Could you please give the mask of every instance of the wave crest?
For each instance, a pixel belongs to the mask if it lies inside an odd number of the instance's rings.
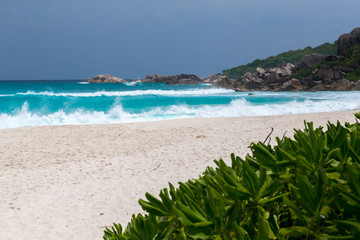
[[[95,92],[73,93],[56,93],[48,91],[39,92],[29,91],[22,93],[16,93],[15,95],[38,95],[47,96],[78,97],[97,97],[104,96],[113,97],[120,96],[118,97],[125,96],[138,96],[147,95],[170,96],[179,96],[204,95],[221,94],[225,94],[235,92],[234,90],[224,89],[211,88],[209,89],[202,89],[180,90],[145,90],[123,91],[99,91]]]
[[[63,109],[50,114],[44,115],[31,112],[26,101],[20,110],[15,111],[11,114],[0,114],[0,129],[29,126],[52,125],[85,124],[100,124],[115,123],[138,122],[153,121],[169,119],[194,118],[219,117],[261,116],[289,114],[339,111],[359,109],[360,104],[355,102],[339,102],[334,100],[324,101],[315,101],[307,100],[304,102],[293,101],[285,104],[273,104],[255,105],[250,103],[244,99],[237,99],[226,105],[206,105],[200,106],[178,105],[174,105],[166,107],[159,107],[153,108],[148,111],[137,113],[132,113],[123,108],[121,104],[116,101],[112,108],[106,112],[102,111],[86,111],[82,109],[77,109],[70,113],[66,113]]]

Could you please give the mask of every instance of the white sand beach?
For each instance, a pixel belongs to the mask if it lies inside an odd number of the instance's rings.
[[[292,115],[280,116],[196,119],[172,120],[155,122],[101,125],[50,126],[0,130],[0,239],[7,240],[37,239],[66,240],[79,240],[102,239],[104,227],[109,226],[114,222],[125,224],[130,220],[132,213],[142,212],[137,202],[147,192],[157,195],[161,188],[167,187],[168,182],[176,183],[191,178],[195,178],[203,172],[208,165],[214,166],[213,160],[221,158],[229,162],[231,152],[242,157],[249,151],[248,146],[252,141],[263,141],[273,127],[271,144],[275,143],[275,136],[292,136],[294,128],[304,129],[303,120],[313,121],[316,126],[325,126],[328,121],[355,122],[354,111]]]

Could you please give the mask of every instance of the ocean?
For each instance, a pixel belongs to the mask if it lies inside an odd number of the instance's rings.
[[[138,82],[114,84],[110,83],[98,84],[91,84],[79,81],[28,81],[0,81],[0,129],[13,128],[31,126],[77,124],[96,124],[119,123],[152,121],[170,119],[219,117],[256,116],[338,111],[360,109],[360,92],[250,92],[237,92],[227,89],[219,89],[207,84],[195,85],[168,85],[157,83],[142,83]]]

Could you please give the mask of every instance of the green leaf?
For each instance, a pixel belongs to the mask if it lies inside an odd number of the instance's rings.
[[[276,239],[276,237],[271,228],[266,218],[266,214],[265,210],[261,207],[258,207],[258,214],[259,232],[259,239],[262,240],[272,239]]]
[[[254,152],[254,156],[255,156],[257,160],[265,166],[272,168],[274,168],[276,163],[276,159],[274,155],[273,154],[269,152],[269,150],[264,147],[261,143],[256,144],[252,143],[251,146]]]
[[[316,195],[314,190],[307,176],[305,175],[298,175],[298,180],[299,192],[301,204],[304,208],[312,214],[316,214]]]
[[[359,169],[358,171],[354,165],[348,165],[347,168],[347,177],[349,186],[358,197],[360,197],[360,174]]]
[[[193,221],[194,222],[207,222],[207,219],[205,218],[200,214],[194,210],[189,208],[189,207],[185,205],[180,202],[177,202],[176,204],[179,209],[180,210],[185,214],[188,219]]]
[[[139,203],[143,209],[144,210],[148,212],[157,216],[167,216],[168,214],[168,213],[159,208],[156,207],[150,204],[144,200],[140,199],[139,202]]]
[[[241,227],[235,222],[233,222],[233,225],[234,231],[238,240],[245,240],[245,236],[247,233],[245,229]]]
[[[294,226],[295,227],[284,228],[280,229],[279,232],[281,236],[289,238],[300,238],[304,236],[310,236],[314,235],[314,232],[307,228],[306,227]]]

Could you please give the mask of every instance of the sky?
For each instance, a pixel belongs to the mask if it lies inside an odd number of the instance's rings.
[[[334,42],[341,34],[349,32],[356,27],[360,27],[360,0],[306,0],[300,1],[278,0],[119,0],[0,0],[0,80],[18,80],[37,79],[41,80],[60,79],[86,79],[98,74],[107,73],[126,79],[143,78],[148,74],[173,75],[183,73],[190,73],[202,76],[218,73],[222,70],[250,62],[258,58],[262,59],[285,51],[299,49],[308,46],[314,47],[326,42]]]

